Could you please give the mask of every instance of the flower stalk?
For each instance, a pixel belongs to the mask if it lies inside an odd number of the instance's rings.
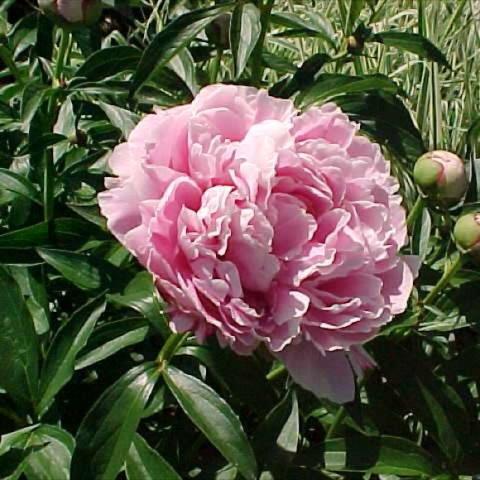
[[[185,333],[179,334],[172,333],[168,338],[160,351],[156,361],[161,371],[167,366],[170,360],[184,343],[187,339],[190,334],[189,331]]]
[[[459,254],[455,260],[447,264],[443,274],[439,281],[423,300],[423,305],[429,305],[442,291],[450,282],[453,277],[463,265],[463,255]]]

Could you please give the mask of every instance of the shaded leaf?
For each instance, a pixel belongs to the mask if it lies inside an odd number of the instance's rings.
[[[182,408],[192,421],[222,454],[228,460],[233,463],[247,480],[256,479],[256,462],[250,445],[238,418],[229,406],[215,391],[198,379],[181,371],[174,367],[168,367],[163,373],[165,381]]]
[[[159,375],[159,370],[157,365],[153,363],[146,363],[130,370],[105,391],[89,411],[81,423],[76,439],[76,447],[73,454],[71,473],[71,480],[114,480],[122,466],[127,455],[146,404]]]
[[[141,51],[132,46],[121,45],[102,49],[95,52],[87,58],[85,62],[81,65],[75,74],[76,77],[84,77],[90,80],[103,80],[108,77],[127,71],[134,71],[141,57]]]
[[[72,316],[58,331],[52,341],[48,350],[41,376],[40,387],[41,394],[37,412],[41,413],[47,408],[58,392],[73,376],[75,361],[78,354],[87,342],[97,321],[104,311],[106,306],[105,301],[103,297],[92,300],[76,311]]]
[[[428,60],[436,62],[445,67],[450,68],[450,65],[445,56],[435,45],[426,38],[421,35],[416,33],[393,31],[386,31],[374,34],[371,38],[375,41],[385,45],[394,47],[408,51]]]
[[[56,246],[78,246],[87,240],[86,232],[100,234],[106,236],[98,229],[92,228],[92,226],[82,220],[70,218],[57,218],[50,223],[51,235],[49,235],[48,222],[43,222],[29,226],[0,235],[0,248],[4,248],[13,247],[17,248],[38,247],[52,244],[52,238]]]
[[[30,405],[37,397],[39,346],[32,318],[27,308],[21,292],[17,284],[4,268],[0,266],[0,289],[2,296],[0,303],[0,350],[1,354],[0,371],[0,386],[10,394],[12,398],[22,404]]]
[[[128,480],[181,480],[180,476],[157,451],[150,447],[146,441],[141,436],[136,434],[132,443],[126,461],[126,472]]]
[[[397,93],[399,89],[395,82],[385,76],[380,74],[368,75],[362,77],[358,77],[340,74],[332,74],[326,73],[320,75],[310,87],[300,93],[297,100],[305,107],[317,102],[323,102],[336,96],[360,92],[382,90],[389,93]]]
[[[418,356],[399,345],[395,346],[394,360],[391,348],[386,342],[375,342],[374,347],[375,359],[379,362],[383,374],[392,385],[400,394],[402,399],[412,410],[417,417],[421,420],[447,456],[456,461],[461,456],[462,444],[468,433],[468,419],[466,411],[461,399],[452,387],[446,384],[433,374],[432,369]],[[405,371],[409,371],[409,375],[405,375]],[[400,357],[402,362],[397,362]]]
[[[367,472],[371,474],[381,474],[404,475],[416,477],[426,476],[430,478],[440,473],[433,458],[425,451],[410,440],[390,436],[372,437],[355,436],[338,439],[326,440],[321,447],[311,447],[302,454],[301,459],[303,463],[336,472]]]
[[[41,204],[39,193],[37,189],[28,179],[21,175],[10,170],[4,168],[0,168],[0,188],[12,192],[16,194],[21,195],[37,203]]]
[[[143,341],[147,336],[149,329],[149,325],[147,321],[141,318],[128,318],[120,320],[106,323],[97,328],[93,333],[85,348],[81,352],[81,354],[76,363],[75,368],[77,370],[83,369],[107,358],[121,350],[127,347]]]
[[[257,429],[253,439],[253,445],[258,458],[262,460],[264,473],[267,471],[272,473],[274,478],[289,478],[285,476],[287,471],[288,465],[296,454],[298,445],[300,432],[298,403],[294,391],[288,393],[282,400],[267,416]]]

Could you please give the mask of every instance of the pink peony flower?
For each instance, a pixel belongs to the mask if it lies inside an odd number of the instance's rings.
[[[295,381],[318,396],[341,402],[353,400],[355,388],[354,376],[374,364],[361,346],[376,335],[380,327],[405,310],[413,282],[416,260],[397,254],[406,241],[405,215],[394,179],[378,145],[357,134],[358,127],[332,103],[299,114],[290,101],[271,97],[264,90],[230,85],[215,85],[204,88],[192,103],[147,115],[134,130],[127,141],[116,148],[109,162],[116,177],[106,179],[107,191],[99,194],[99,204],[112,232],[154,276],[159,291],[171,306],[171,327],[175,332],[194,331],[199,342],[212,335],[239,354],[249,354],[262,342],[284,363]]]

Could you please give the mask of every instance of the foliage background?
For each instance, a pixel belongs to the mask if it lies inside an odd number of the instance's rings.
[[[194,1],[108,0],[101,21],[91,28],[80,27],[67,34],[26,0],[4,0],[0,5],[0,316],[0,478],[37,480],[156,479],[322,479],[469,478],[480,473],[480,420],[479,269],[471,260],[445,278],[459,255],[451,238],[452,224],[461,210],[475,209],[480,199],[480,164],[478,158],[480,87],[480,4],[474,0],[348,0],[224,2]],[[360,385],[356,401],[343,407],[319,400],[292,384],[283,370],[261,351],[251,358],[239,358],[213,343],[199,346],[192,340],[170,335],[160,300],[154,295],[150,278],[108,233],[96,204],[96,193],[102,189],[110,150],[127,136],[141,115],[156,105],[166,107],[190,101],[200,86],[219,81],[264,86],[274,95],[293,98],[300,107],[333,99],[362,125],[363,131],[382,144],[399,180],[409,216],[410,250],[425,260],[409,310],[387,327],[369,348],[379,365]],[[466,159],[471,184],[464,203],[447,212],[420,201],[410,176],[416,157],[433,147],[455,151]],[[346,51],[346,37],[373,29],[362,52]],[[233,12],[230,44],[220,15]]]

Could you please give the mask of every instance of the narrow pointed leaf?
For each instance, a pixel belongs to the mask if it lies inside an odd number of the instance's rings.
[[[134,439],[130,447],[126,462],[126,473],[128,480],[181,480],[180,476],[170,465],[157,451],[150,447],[143,437],[137,434]]]
[[[373,36],[373,40],[380,43],[416,54],[417,55],[422,58],[436,62],[445,67],[450,69],[451,67],[444,54],[429,40],[421,35],[416,33],[393,31],[386,31],[384,32],[379,32]]]
[[[48,351],[41,377],[41,398],[38,409],[40,413],[46,409],[60,389],[70,380],[73,375],[76,357],[81,350],[86,344],[89,338],[97,321],[104,311],[106,306],[103,296],[100,298],[94,299],[75,312],[69,320],[59,329],[52,342]]]
[[[164,373],[164,380],[182,408],[192,421],[221,453],[229,461],[236,466],[243,476],[248,480],[256,480],[256,461],[246,435],[238,418],[227,403],[212,389],[197,378],[187,374],[174,367],[169,367]]]
[[[2,296],[0,303],[0,350],[1,354],[0,369],[0,386],[6,390],[14,399],[22,404],[30,405],[36,398],[37,394],[39,347],[32,318],[27,308],[20,289],[17,284],[4,268],[0,266],[0,289]]]
[[[89,411],[81,423],[76,439],[76,446],[72,459],[71,480],[114,480],[121,468],[126,458],[148,399],[159,376],[158,366],[153,363],[146,363],[130,370],[105,391]]]
[[[323,102],[336,96],[360,92],[371,91],[378,91],[380,90],[391,93],[397,93],[399,89],[395,82],[383,75],[378,74],[368,75],[362,77],[358,77],[340,74],[335,74],[325,73],[320,75],[310,87],[300,93],[298,100],[304,107],[319,102]]]
[[[157,34],[144,52],[141,58],[132,81],[131,90],[131,94],[135,94],[155,70],[159,69],[167,65],[180,50],[186,46],[211,22],[219,15],[226,12],[231,9],[231,4],[224,4],[217,6],[201,9],[186,13],[180,16],[167,25],[161,32]]]
[[[230,27],[230,42],[232,53],[234,58],[235,78],[239,78],[246,66],[249,58],[254,49],[260,34],[261,28],[261,17],[259,9],[253,3],[240,3],[233,11]]]
[[[73,283],[80,288],[87,290],[92,289],[92,290],[100,288],[102,281],[102,275],[99,269],[88,256],[78,253],[55,249],[37,248],[37,251],[44,261],[60,272],[65,278]]]
[[[76,371],[85,368],[101,361],[113,355],[119,351],[127,347],[143,341],[147,336],[149,329],[149,325],[147,320],[142,318],[127,318],[120,320],[106,323],[95,330],[86,346],[82,351],[76,363],[75,367]]]
[[[75,74],[76,77],[84,77],[90,80],[103,80],[110,76],[127,71],[134,71],[136,68],[141,56],[141,51],[133,46],[120,45],[108,48],[103,48],[93,53],[80,67]]]
[[[37,203],[41,204],[39,192],[36,187],[25,177],[19,174],[4,168],[0,168],[0,189],[12,192],[15,194],[23,196]]]

